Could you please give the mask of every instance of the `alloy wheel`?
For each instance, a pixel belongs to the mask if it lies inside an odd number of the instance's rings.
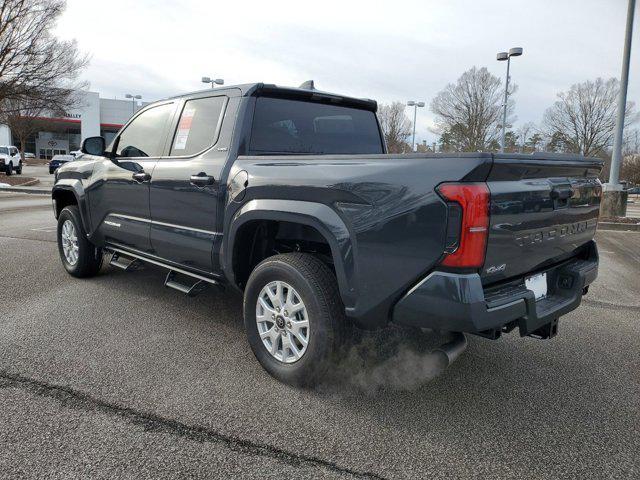
[[[63,224],[61,233],[62,247],[65,258],[68,263],[73,266],[77,263],[79,254],[79,248],[77,235],[75,226],[71,220],[66,220]]]
[[[259,294],[256,306],[256,321],[259,334],[264,346],[273,357],[284,363],[293,363],[301,359],[307,349],[310,335],[309,319],[307,309],[300,295],[291,285],[281,281],[273,281],[263,287]]]

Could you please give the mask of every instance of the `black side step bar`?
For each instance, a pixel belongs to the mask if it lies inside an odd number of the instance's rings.
[[[113,252],[109,264],[117,268],[127,271],[133,271],[141,269],[143,267],[143,263],[139,260],[135,258],[123,256],[117,252]]]
[[[207,284],[212,284],[224,291],[224,284],[216,279],[199,275],[170,265],[163,262],[123,250],[114,246],[107,246],[106,251],[111,253],[111,257],[110,264],[118,268],[129,271],[140,269],[146,263],[150,263],[165,268],[169,271],[164,283],[166,287],[175,289],[189,296],[194,296],[200,293],[206,288]],[[188,278],[191,282],[183,282],[176,278],[177,274],[181,277]]]
[[[188,296],[193,297],[205,290],[207,286],[207,282],[197,279],[189,278],[195,281],[189,285],[182,283],[176,279],[178,272],[170,270],[167,275],[164,283],[165,287],[172,288],[181,292]],[[182,274],[183,277],[187,277],[186,275]]]

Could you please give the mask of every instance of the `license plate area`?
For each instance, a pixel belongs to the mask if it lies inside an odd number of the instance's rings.
[[[547,295],[547,290],[548,286],[547,281],[547,276],[546,272],[525,278],[525,287],[529,290],[533,291],[536,301],[545,298]]]

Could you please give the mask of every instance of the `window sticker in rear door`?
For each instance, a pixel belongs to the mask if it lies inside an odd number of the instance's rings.
[[[182,113],[178,126],[175,138],[173,150],[185,150],[187,142],[193,119],[195,112],[195,108],[185,108]]]

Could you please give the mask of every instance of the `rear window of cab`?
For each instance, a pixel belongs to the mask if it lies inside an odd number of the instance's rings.
[[[259,155],[296,154],[377,154],[384,153],[382,140],[376,117],[372,111],[337,105],[332,105],[307,101],[265,97],[259,97],[256,101],[250,144],[250,153]]]

